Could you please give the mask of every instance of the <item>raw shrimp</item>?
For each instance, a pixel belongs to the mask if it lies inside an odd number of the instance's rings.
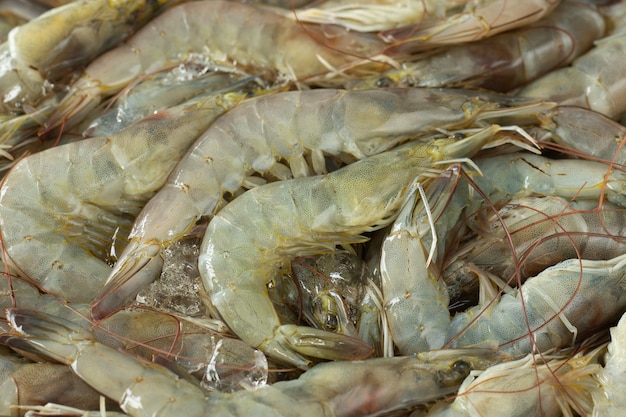
[[[477,293],[479,281],[476,276],[492,274],[511,284],[518,284],[525,279],[562,260],[577,257],[592,260],[610,259],[626,252],[626,210],[605,201],[599,208],[597,200],[583,200],[571,202],[556,196],[538,197],[534,196],[511,200],[494,215],[491,207],[483,209],[490,212],[486,215],[482,210],[472,217],[482,218],[473,236],[465,242],[447,258],[442,275],[448,287],[448,292],[454,301],[473,300],[472,293]]]
[[[439,46],[475,41],[509,30],[530,24],[548,15],[558,6],[561,0],[528,0],[521,2],[512,2],[508,0],[480,0],[467,2],[456,10],[439,19],[425,20],[416,25],[384,31],[380,33],[381,38],[395,46],[391,48],[400,48],[406,53],[410,53]]]
[[[84,130],[80,125],[76,130],[82,133],[82,137],[107,136],[112,135],[130,124],[157,111],[178,105],[199,95],[208,93],[215,94],[220,93],[222,88],[231,89],[235,83],[245,83],[244,76],[236,73],[231,69],[221,69],[202,61],[196,62],[190,60],[169,71],[159,73],[147,79],[115,99],[115,104],[108,103],[103,115],[103,109],[97,108],[93,111],[98,117],[86,117],[88,125]],[[248,80],[255,79],[251,76]]]
[[[405,0],[401,1],[379,0],[374,0],[355,2],[351,0],[326,0],[313,6],[294,10],[294,15],[299,21],[323,24],[337,24],[352,30],[364,32],[380,31],[419,23],[427,17],[444,16],[447,9],[462,3],[467,3],[467,0],[429,0],[419,1]]]
[[[420,356],[372,359],[365,361],[323,363],[306,372],[297,380],[281,382],[252,391],[239,392],[235,394],[206,393],[193,384],[176,376],[165,368],[139,361],[135,358],[96,342],[87,331],[61,319],[25,310],[13,309],[8,313],[12,326],[28,336],[20,341],[16,334],[11,336],[12,343],[67,364],[86,382],[103,394],[118,401],[122,410],[134,417],[146,416],[160,417],[182,415],[190,417],[211,415],[228,416],[328,416],[338,417],[379,415],[399,411],[440,398],[454,392],[472,369],[483,369],[509,358],[493,350],[452,350]],[[362,402],[367,394],[367,404]]]
[[[617,169],[613,169],[605,163],[582,159],[552,159],[538,155],[520,152],[482,159],[475,161],[482,174],[472,177],[476,185],[487,197],[493,204],[532,194],[547,195],[554,195],[569,199],[592,199],[597,201],[603,195],[610,201],[622,207],[626,207],[626,172]],[[481,204],[481,199],[474,194],[474,202]],[[474,212],[477,207],[472,207],[469,212]]]
[[[58,401],[70,406],[92,409],[97,409],[101,395],[90,387],[74,374],[70,368],[65,365],[48,363],[34,363],[23,358],[19,358],[5,347],[0,347],[0,398],[0,415],[7,417],[17,417],[23,414],[15,407],[27,405],[43,405],[51,401]],[[113,404],[109,404],[109,408],[114,408]]]
[[[607,161],[611,161],[617,164],[626,165],[626,148],[622,144],[626,135],[626,127],[599,113],[585,108],[570,106],[559,106],[554,109],[543,113],[539,116],[542,128],[550,132],[550,139],[557,143],[570,147],[585,154]]]
[[[84,0],[53,9],[12,30],[7,41],[0,54],[0,91],[2,91],[2,107],[4,111],[21,111],[24,105],[35,106],[47,89],[46,81],[56,82],[66,71],[89,62],[99,54],[124,38],[137,27],[153,16],[168,0],[149,1],[141,0],[114,2],[107,0]]]
[[[102,55],[88,66],[80,79],[75,83],[55,114],[47,121],[46,130],[61,124],[72,126],[105,97],[116,93],[126,85],[137,78],[177,63],[184,62],[192,53],[208,55],[211,60],[230,64],[234,62],[240,68],[257,71],[277,71],[283,77],[299,80],[315,75],[329,73],[329,67],[338,68],[375,54],[384,46],[372,34],[359,34],[337,29],[331,35],[318,26],[298,24],[289,17],[290,12],[265,8],[254,5],[215,0],[191,2],[172,8],[150,22],[140,31],[125,43]]]
[[[598,11],[588,5],[574,1],[563,1],[553,13],[531,25],[476,42],[450,47],[412,62],[403,63],[400,69],[395,68],[369,78],[358,79],[353,82],[357,88],[364,88],[380,86],[442,87],[449,86],[480,87],[495,91],[507,92],[528,82],[554,69],[568,64],[591,47],[594,40],[604,35],[605,25],[604,20]]]
[[[522,88],[516,95],[527,97],[538,97],[555,101],[562,105],[578,106],[594,110],[614,119],[626,111],[626,83],[624,83],[626,63],[626,27],[622,27],[618,31],[603,39],[596,41],[595,47],[575,60],[570,67],[558,69],[544,76]]]
[[[608,346],[608,352],[605,359],[605,367],[596,375],[600,384],[600,390],[594,393],[594,402],[593,417],[613,417],[622,416],[626,410],[626,399],[625,392],[623,388],[626,383],[626,371],[624,358],[626,350],[626,314],[624,314],[617,325],[617,326],[610,329],[611,341]]]
[[[20,161],[4,179],[0,193],[0,221],[5,263],[36,282],[49,292],[76,303],[87,303],[96,295],[110,272],[110,268],[105,261],[112,256],[111,245],[119,249],[134,218],[144,204],[163,184],[168,174],[193,140],[220,114],[240,101],[241,94],[208,96],[150,116],[135,123],[111,137],[92,138],[50,149],[30,156]]]
[[[179,239],[202,217],[212,215],[223,203],[224,193],[236,194],[242,187],[249,188],[266,180],[252,176],[256,173],[280,179],[310,175],[313,171],[318,174],[326,172],[325,154],[351,161],[381,152],[409,138],[423,136],[442,128],[465,127],[480,121],[522,121],[535,118],[535,113],[552,107],[551,103],[509,101],[506,97],[459,90],[433,89],[384,89],[357,91],[317,89],[316,90],[283,92],[247,100],[218,119],[196,142],[169,177],[168,182],[141,212],[129,237],[131,241],[118,260],[104,290],[94,304],[93,317],[102,317],[135,295],[143,285],[155,279],[158,268],[149,267],[159,262],[162,246]]]
[[[442,214],[450,218],[460,217],[460,211],[452,208],[451,212],[445,212],[456,184],[454,177],[459,174],[457,165],[454,172],[449,170],[433,180],[423,201],[417,191],[407,200],[382,245],[380,260],[380,272],[385,312],[393,341],[401,355],[407,355],[440,348],[445,344],[450,319],[448,309],[449,299],[445,283],[439,279],[439,272],[435,265],[436,261],[428,262],[437,256],[424,240],[432,233],[430,221],[437,224],[436,234],[445,240],[448,218],[439,223]]]
[[[528,355],[527,357],[514,361],[495,365],[483,371],[475,371],[463,382],[452,404],[441,402],[437,404],[428,412],[427,417],[484,417],[493,416],[522,417],[531,416],[554,417],[581,415],[589,415],[592,407],[591,393],[598,385],[594,378],[601,366],[594,362],[595,356],[586,357],[579,355],[566,359],[555,357],[548,360],[539,356]]]
[[[289,334],[285,331],[267,294],[266,283],[289,263],[291,256],[333,252],[334,246],[365,242],[367,238],[360,233],[380,229],[392,221],[415,178],[427,174],[440,161],[471,156],[496,135],[500,128],[496,124],[460,142],[450,138],[408,144],[387,152],[364,159],[323,176],[307,177],[271,183],[249,190],[224,207],[210,222],[201,247],[199,267],[205,288],[221,317],[238,337],[276,359],[303,368],[310,364],[305,355],[337,360],[346,354],[334,341],[339,339],[334,333],[322,332],[315,346],[311,347],[299,342],[301,332],[306,336],[307,328],[288,326]]]
[[[89,308],[87,304],[73,304],[69,306],[58,299],[47,294],[40,294],[36,288],[20,279],[0,277],[0,311],[17,306],[21,308],[54,315],[91,330],[98,341],[116,349],[128,352],[150,361],[156,357],[171,361],[206,384],[211,384],[215,390],[235,389],[226,382],[231,380],[236,386],[249,380],[249,384],[254,383],[253,378],[267,379],[267,361],[264,369],[251,369],[250,365],[259,355],[265,359],[261,352],[254,349],[227,333],[226,326],[222,323],[204,318],[196,320],[150,309],[136,307],[132,309],[118,311],[113,315],[96,323],[87,319]],[[226,371],[230,371],[231,376],[222,378],[219,386],[214,379]],[[9,332],[10,328],[0,320],[0,331]],[[215,364],[219,359],[219,369],[211,369]],[[208,380],[210,370],[212,380]],[[236,373],[231,370],[242,369]]]
[[[567,260],[548,268],[535,277],[529,279],[517,290],[511,290],[503,295],[499,301],[481,300],[482,304],[455,315],[449,328],[449,346],[457,347],[478,345],[487,341],[496,341],[502,350],[514,354],[542,352],[555,348],[571,346],[579,335],[587,335],[592,331],[615,320],[626,308],[626,255],[622,255],[605,261],[593,261],[577,259]]]

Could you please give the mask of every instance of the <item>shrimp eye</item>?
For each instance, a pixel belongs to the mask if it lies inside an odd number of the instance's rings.
[[[471,365],[467,362],[463,360],[458,360],[452,365],[451,370],[452,372],[457,373],[464,378],[470,373],[471,369]]]
[[[390,87],[394,85],[394,84],[393,80],[388,77],[382,77],[376,81],[375,86],[381,88]]]
[[[338,319],[336,315],[328,313],[325,314],[324,326],[327,330],[334,331],[336,331],[338,327]]]
[[[444,371],[438,371],[437,377],[439,385],[444,386],[451,386],[460,384],[469,374],[471,370],[471,365],[467,362],[463,360],[457,360],[452,364],[448,370]]]

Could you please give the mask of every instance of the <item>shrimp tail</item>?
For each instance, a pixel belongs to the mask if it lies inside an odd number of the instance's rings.
[[[131,241],[124,252],[130,256],[123,256],[124,262],[118,262],[115,266],[110,280],[106,282],[98,297],[93,302],[91,306],[91,315],[94,320],[99,320],[107,317],[134,298],[140,290],[154,281],[160,274],[164,259],[160,256],[161,246],[156,244],[149,245],[136,241]]]
[[[39,130],[38,135],[44,135],[54,131],[58,128],[68,129],[74,126],[101,103],[98,84],[92,81],[83,82],[82,78],[68,95],[60,102],[54,112],[48,118]]]
[[[7,310],[7,318],[11,325],[27,338],[8,333],[4,334],[0,337],[0,343],[18,350],[33,354],[68,365],[72,363],[79,352],[74,341],[85,340],[90,340],[94,339],[89,331],[74,323],[64,319],[48,314],[32,310],[15,308]]]

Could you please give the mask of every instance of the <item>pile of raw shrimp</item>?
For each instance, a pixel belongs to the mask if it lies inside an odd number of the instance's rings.
[[[0,3],[0,266],[0,416],[523,416],[626,416],[626,204],[626,30],[626,1],[558,0],[370,0],[205,1],[9,0]]]

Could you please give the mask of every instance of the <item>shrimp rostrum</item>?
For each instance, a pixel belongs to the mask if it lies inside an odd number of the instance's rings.
[[[326,173],[326,157],[332,156],[349,162],[379,153],[411,138],[426,136],[440,128],[449,129],[466,127],[482,121],[522,122],[535,119],[536,113],[552,107],[552,103],[509,101],[507,97],[460,90],[434,89],[386,89],[355,91],[316,89],[318,90],[284,92],[246,100],[218,119],[198,139],[172,173],[167,182],[140,213],[131,232],[129,244],[118,260],[100,297],[94,304],[93,317],[102,317],[135,295],[142,286],[156,278],[155,272],[146,266],[159,262],[161,247],[181,238],[202,217],[212,215],[223,203],[225,194],[235,194],[243,188],[250,188],[271,178],[283,179]]]
[[[118,402],[121,409],[132,417],[185,415],[190,417],[211,415],[228,416],[322,416],[337,417],[378,415],[406,409],[453,393],[472,370],[483,369],[510,358],[493,350],[456,350],[413,357],[380,358],[364,361],[323,363],[306,372],[297,380],[279,382],[253,391],[244,391],[234,394],[205,392],[195,384],[178,376],[161,366],[145,362],[95,341],[87,330],[62,319],[28,310],[12,309],[7,313],[13,327],[23,334],[11,333],[2,335],[3,343],[67,364],[82,379],[99,392]],[[372,387],[376,387],[376,395],[372,395],[365,408],[362,402],[362,394],[372,392]]]

